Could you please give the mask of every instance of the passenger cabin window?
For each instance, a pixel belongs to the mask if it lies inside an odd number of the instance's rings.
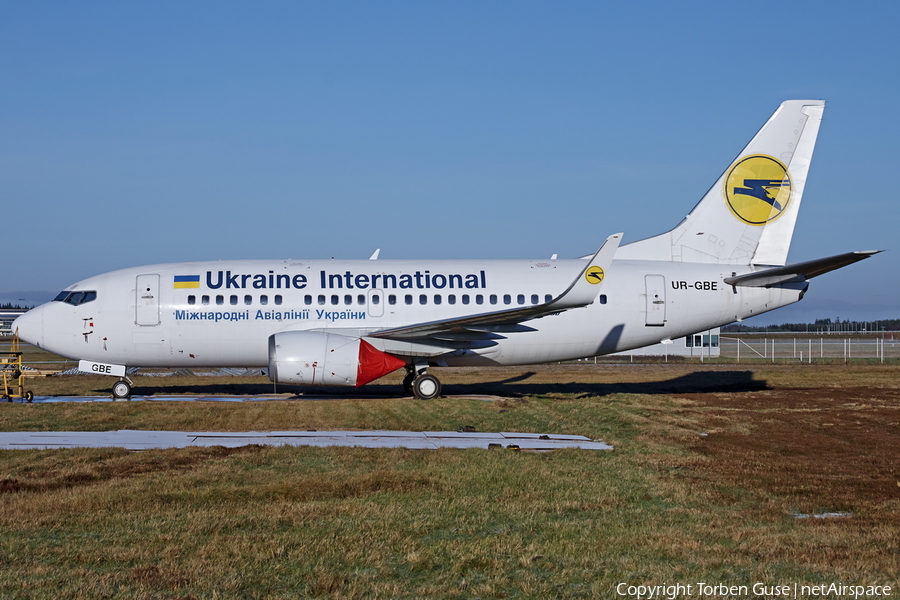
[[[406,305],[412,305],[413,301],[413,299],[411,294],[406,294],[404,300]]]
[[[251,295],[245,295],[244,298],[244,304],[250,306],[248,305],[252,305],[252,303],[253,299]]]
[[[223,305],[224,303],[224,296],[222,295],[217,295],[216,298],[216,305]]]
[[[421,294],[419,297],[419,303],[420,305],[424,305],[427,304],[427,295],[425,294]]]
[[[468,294],[464,294],[463,296],[462,294],[462,304],[467,305],[470,303],[470,298]]]
[[[260,298],[260,304],[263,305],[267,305],[268,303],[268,296],[266,295],[261,295]]]
[[[531,297],[531,304],[536,305],[539,303],[539,296],[536,294],[532,294]]]
[[[274,299],[274,303],[277,305],[281,305],[283,300],[282,296],[280,295],[275,295]]]
[[[397,299],[396,295],[392,294],[388,296],[388,301],[390,305],[396,305],[397,301]]]
[[[210,297],[207,295],[203,295],[201,299],[201,303],[204,305],[209,305],[210,301]]]
[[[503,303],[509,305],[507,304],[511,304],[511,295],[507,294],[504,294],[503,299]]]
[[[312,297],[313,296],[308,294],[304,296],[304,304],[307,305],[311,305],[313,301]]]
[[[477,294],[476,297],[476,304],[481,305],[485,302],[484,301],[483,295],[479,294]]]
[[[599,303],[603,305],[607,304],[607,297],[605,294],[601,294],[599,297]]]
[[[192,306],[196,304],[196,296],[192,295],[189,295],[187,300],[188,304],[188,305],[192,305]]]
[[[233,305],[237,305],[238,303],[238,296],[236,295],[231,295],[230,298],[230,304]]]
[[[448,304],[455,305],[456,303],[456,296],[453,294],[449,294],[447,300],[448,300]]]
[[[490,304],[495,305],[497,304],[498,300],[498,299],[497,295],[493,294],[491,294],[489,298],[490,300]]]
[[[547,303],[551,302],[553,298],[551,294],[546,294],[544,298],[545,298],[545,303]]]
[[[434,304],[439,305],[442,303],[442,296],[438,294],[435,294],[434,297]]]
[[[364,305],[365,303],[365,295],[361,294],[360,293],[357,297],[357,304],[360,305]]]

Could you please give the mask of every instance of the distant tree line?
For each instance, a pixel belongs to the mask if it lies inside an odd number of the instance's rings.
[[[0,305],[0,310],[29,310],[34,307],[27,307],[21,306],[17,304],[13,305],[12,303],[7,303]]]
[[[721,332],[731,332],[735,333],[742,332],[863,332],[900,331],[900,319],[893,319],[870,321],[855,321],[825,318],[816,320],[812,323],[785,323],[780,325],[758,326],[750,326],[739,323],[733,323],[721,328]]]

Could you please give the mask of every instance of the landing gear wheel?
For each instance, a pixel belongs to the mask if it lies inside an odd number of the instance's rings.
[[[413,383],[413,392],[416,398],[423,400],[429,400],[439,396],[441,392],[441,385],[439,381],[435,376],[427,374],[422,374],[415,379]]]
[[[34,396],[33,392],[29,390],[25,392],[24,396],[25,402],[29,403],[33,402]]]
[[[123,400],[130,399],[131,395],[132,387],[127,381],[121,380],[115,383],[112,387],[112,395],[115,400]]]
[[[414,396],[413,382],[415,378],[415,372],[410,372],[404,377],[403,382],[403,389],[406,396]]]

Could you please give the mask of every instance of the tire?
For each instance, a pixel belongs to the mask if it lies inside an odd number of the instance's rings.
[[[33,402],[34,396],[33,392],[29,390],[25,392],[24,396],[25,402],[29,403]]]
[[[408,373],[403,380],[403,389],[405,396],[410,397],[415,395],[413,387],[413,382],[415,378],[415,373]]]
[[[428,374],[423,374],[416,378],[413,383],[413,392],[416,398],[423,400],[429,400],[438,397],[441,392],[441,385],[439,381],[435,376]]]
[[[131,396],[132,386],[126,381],[122,380],[116,382],[112,387],[112,395],[114,399],[119,400],[129,399]]]

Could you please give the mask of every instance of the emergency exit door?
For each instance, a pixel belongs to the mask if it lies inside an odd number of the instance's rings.
[[[136,289],[136,316],[135,323],[139,326],[156,326],[160,324],[159,313],[159,274],[145,274],[137,276]]]
[[[665,279],[663,275],[645,275],[646,303],[646,326],[664,326],[666,318]]]
[[[384,313],[384,295],[382,290],[378,289],[370,289],[368,293],[368,312],[370,317],[381,317]]]

